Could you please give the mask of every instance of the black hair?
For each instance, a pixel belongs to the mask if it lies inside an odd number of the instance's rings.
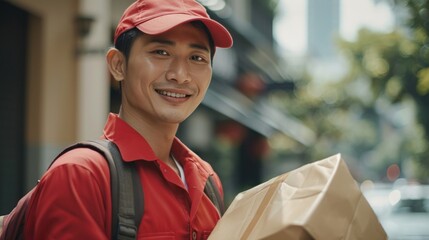
[[[195,21],[191,22],[192,25],[203,30],[206,34],[209,42],[210,51],[211,59],[212,61],[214,56],[215,50],[215,48],[213,39],[211,34],[206,25],[200,21]]]
[[[128,61],[132,45],[137,38],[138,37],[143,34],[143,33],[135,27],[131,29],[126,31],[120,35],[118,37],[115,43],[115,48],[117,49],[124,54],[126,63]]]
[[[144,33],[140,31],[140,30],[135,27],[131,29],[126,31],[120,35],[118,37],[115,43],[115,48],[122,52],[124,55],[126,60],[125,61],[127,62],[130,54],[131,48],[135,40],[138,37]],[[204,24],[200,21],[193,21],[195,22],[191,22],[191,24],[198,28],[202,29],[206,34],[209,42],[211,60],[213,60],[215,49],[214,42],[210,33],[208,29],[205,24]]]

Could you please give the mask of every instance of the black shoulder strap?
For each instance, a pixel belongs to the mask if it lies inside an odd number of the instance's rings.
[[[122,161],[122,158],[117,147],[113,142],[106,140],[92,140],[94,141],[89,141],[77,143],[67,148],[59,154],[57,158],[66,152],[76,148],[89,148],[102,154],[108,162],[110,171],[112,200],[112,239],[125,240],[137,239],[137,230],[143,214],[143,207],[144,207],[142,187],[140,183],[139,177],[133,163],[127,163]]]
[[[223,199],[221,198],[219,190],[214,180],[212,175],[209,175],[205,186],[204,191],[209,198],[211,200],[218,210],[221,216],[224,214],[225,210]]]

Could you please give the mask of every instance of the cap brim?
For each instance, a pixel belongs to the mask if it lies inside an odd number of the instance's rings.
[[[214,45],[221,48],[228,48],[232,46],[233,40],[228,30],[219,23],[211,19],[196,16],[181,14],[169,14],[171,15],[166,15],[155,18],[142,23],[136,26],[139,30],[147,34],[154,35],[163,33],[173,28],[174,27],[184,23],[198,20],[204,23],[208,29],[213,39]]]

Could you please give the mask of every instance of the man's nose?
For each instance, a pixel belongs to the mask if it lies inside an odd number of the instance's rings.
[[[174,59],[171,63],[168,70],[166,74],[167,80],[175,81],[180,84],[183,83],[189,82],[191,80],[188,67],[189,67],[188,64],[186,60],[178,59]]]

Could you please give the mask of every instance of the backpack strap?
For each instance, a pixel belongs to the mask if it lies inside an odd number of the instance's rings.
[[[225,208],[223,200],[221,197],[219,190],[214,180],[212,175],[209,175],[205,186],[204,191],[209,198],[218,210],[221,217],[224,213],[225,211]]]
[[[125,240],[130,240],[137,239],[137,233],[144,210],[143,193],[139,177],[133,162],[129,163],[124,162],[116,145],[111,141],[104,139],[96,140],[81,142],[75,144],[67,148],[59,154],[57,158],[66,152],[76,148],[89,148],[102,154],[109,164],[112,200],[112,239]]]

